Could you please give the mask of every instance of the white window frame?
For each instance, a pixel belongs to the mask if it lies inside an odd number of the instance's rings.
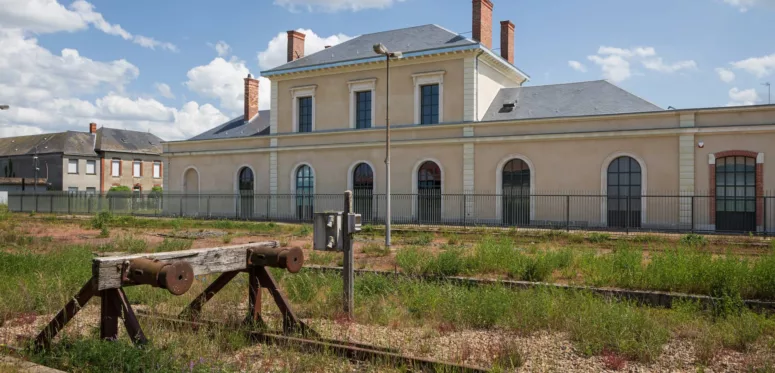
[[[111,159],[111,176],[114,177],[120,177],[121,175],[121,169],[122,163],[120,159]],[[114,171],[118,170],[117,175]]]
[[[155,179],[159,179],[162,177],[161,172],[161,161],[153,161],[153,168],[152,172],[154,180]]]
[[[315,97],[317,85],[310,85],[308,86],[304,86],[291,88],[290,90],[292,101],[292,113],[293,133],[299,133],[298,106],[299,104],[298,99],[300,98],[311,97],[312,103],[312,115],[311,132],[315,132],[316,102],[316,97]]]
[[[137,178],[142,177],[142,160],[133,160],[132,163],[132,174],[134,178]]]
[[[349,88],[350,118],[350,129],[356,129],[357,107],[357,93],[371,91],[371,119],[370,128],[375,128],[376,100],[376,78],[369,78],[371,79],[366,79],[350,81],[348,83]]]
[[[85,170],[86,175],[96,175],[97,166],[96,161],[97,160],[86,160],[86,172]],[[89,172],[90,163],[92,166],[92,172]]]
[[[421,119],[421,86],[427,85],[438,84],[439,86],[439,123],[443,123],[444,101],[444,95],[443,84],[445,71],[441,70],[442,71],[436,71],[412,74],[414,85],[414,115],[415,124],[420,125]]]
[[[79,172],[79,160],[77,159],[68,159],[68,168],[67,173],[70,174],[78,174]],[[70,166],[74,164],[75,166],[75,171],[71,173]]]

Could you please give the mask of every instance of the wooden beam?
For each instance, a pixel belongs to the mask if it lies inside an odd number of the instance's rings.
[[[92,265],[93,275],[96,280],[96,290],[114,289],[122,286],[122,273],[125,262],[138,258],[158,259],[164,261],[175,261],[180,260],[188,262],[193,268],[195,276],[234,271],[239,271],[247,269],[247,250],[262,247],[278,247],[278,241],[267,241],[241,245],[204,249],[197,249],[173,252],[141,254],[109,257],[102,257],[94,258]]]

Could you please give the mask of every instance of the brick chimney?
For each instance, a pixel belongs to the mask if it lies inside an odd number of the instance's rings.
[[[304,57],[304,50],[305,34],[300,32],[291,30],[292,31],[287,31],[287,62],[291,62],[297,59]]]
[[[508,21],[501,21],[501,34],[500,38],[501,44],[501,56],[509,62],[509,63],[514,64],[514,35],[515,27],[512,22],[507,20]]]
[[[472,24],[473,34],[473,39],[479,42],[487,48],[492,49],[492,21],[493,3],[489,0],[473,0]]]
[[[97,131],[97,124],[92,122],[92,123],[89,124],[89,131],[91,134],[95,134]]]
[[[258,113],[259,97],[259,80],[254,78],[251,74],[247,74],[249,75],[244,79],[244,120],[248,121],[255,117]]]

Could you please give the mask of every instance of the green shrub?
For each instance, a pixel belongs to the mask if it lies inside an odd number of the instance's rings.
[[[594,243],[600,243],[605,242],[610,240],[611,238],[610,234],[594,232],[589,235],[587,239],[591,242]]]
[[[433,257],[432,253],[426,249],[414,246],[398,249],[396,256],[396,263],[398,267],[402,269],[405,273],[413,275],[418,275],[426,273],[429,263],[432,261]]]
[[[138,253],[145,252],[148,246],[145,240],[136,238],[130,234],[126,234],[120,236],[114,240],[113,244],[113,248],[115,251],[133,253]]]
[[[295,233],[296,236],[305,237],[311,234],[312,232],[312,227],[309,225],[305,224],[300,227],[299,228]]]
[[[688,234],[681,237],[679,241],[682,244],[689,247],[703,247],[707,245],[708,241],[706,237],[701,235],[696,234]]]
[[[176,251],[187,250],[191,248],[193,244],[193,240],[185,239],[165,238],[161,244],[154,250],[158,252]]]
[[[466,262],[461,249],[449,249],[438,254],[434,259],[430,261],[426,270],[427,273],[440,276],[455,276],[465,271],[466,267]]]
[[[434,237],[432,233],[424,232],[416,233],[408,235],[403,238],[403,244],[409,245],[426,246],[433,242]]]
[[[113,214],[109,211],[101,211],[93,216],[90,221],[91,228],[103,230],[113,221]]]
[[[368,255],[372,256],[376,256],[380,257],[390,255],[390,248],[380,243],[371,242],[364,245],[362,249],[362,252]]]

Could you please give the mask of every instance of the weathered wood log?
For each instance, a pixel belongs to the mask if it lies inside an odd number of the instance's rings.
[[[244,270],[248,268],[247,257],[249,249],[269,247],[273,248],[278,247],[278,241],[267,241],[241,245],[204,249],[197,249],[173,252],[140,254],[108,257],[98,257],[93,259],[92,267],[93,275],[96,280],[96,290],[114,289],[122,287],[122,274],[125,263],[133,259],[140,258],[158,259],[162,261],[182,260],[190,264],[195,276],[216,273]]]

